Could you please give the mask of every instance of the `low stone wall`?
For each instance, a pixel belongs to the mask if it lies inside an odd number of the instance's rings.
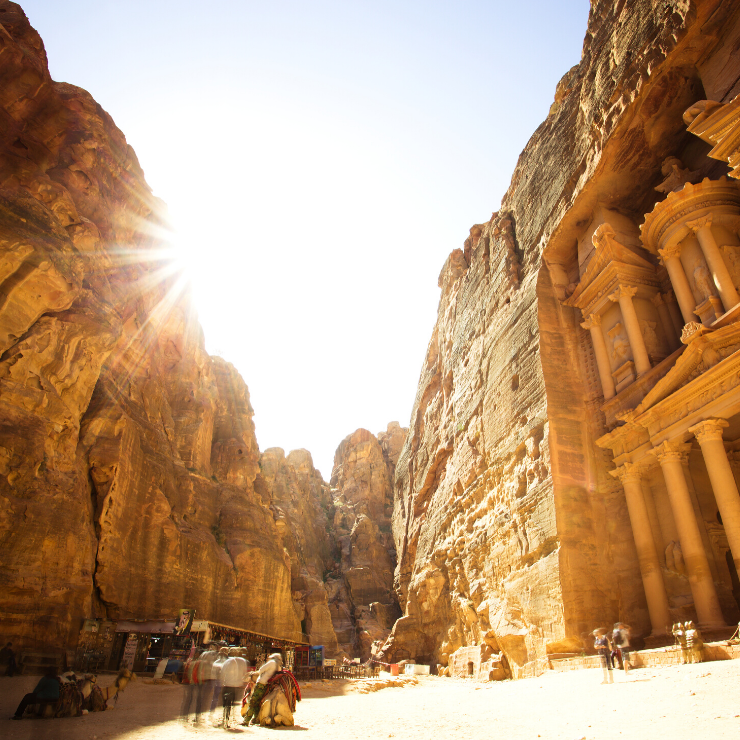
[[[631,652],[631,664],[635,667],[652,667],[681,664],[681,649],[675,646]],[[729,644],[725,641],[705,644],[703,654],[703,662],[734,659],[740,658],[740,644]],[[601,664],[600,657],[595,655],[563,659],[555,659],[550,661],[551,668],[556,671],[565,671],[589,668],[599,668]]]

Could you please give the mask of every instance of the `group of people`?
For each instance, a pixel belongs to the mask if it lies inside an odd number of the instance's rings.
[[[615,665],[623,669],[627,674],[630,669],[630,627],[622,622],[614,623],[613,629],[599,628],[593,631],[595,649],[600,656],[604,675],[602,683],[613,683],[613,669]]]
[[[252,719],[256,722],[260,704],[267,690],[269,680],[283,668],[283,659],[280,653],[271,654],[258,671],[251,671],[245,649],[211,644],[204,649],[200,649],[185,663],[182,681],[185,686],[181,711],[181,720],[187,724],[190,720],[190,714],[194,712],[194,724],[200,724],[204,717],[213,725],[228,729],[231,719],[232,708],[237,703],[240,707],[245,699],[249,700],[242,724],[248,725]],[[224,708],[221,716],[216,712],[220,705]]]
[[[702,662],[702,651],[704,643],[698,630],[692,621],[687,621],[684,623],[678,622],[672,625],[672,633],[675,639],[676,643],[681,649],[681,664]]]

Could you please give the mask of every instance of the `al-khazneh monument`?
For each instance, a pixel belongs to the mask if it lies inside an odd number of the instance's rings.
[[[740,181],[740,4],[729,2],[635,2],[593,2],[581,62],[561,79],[550,114],[523,151],[501,208],[488,222],[472,228],[464,249],[452,252],[440,275],[440,311],[422,372],[406,443],[397,464],[394,521],[398,561],[396,584],[403,613],[383,651],[388,657],[461,664],[484,676],[507,665],[514,676],[541,670],[550,655],[581,651],[595,627],[623,620],[645,638],[662,639],[675,619],[694,618],[707,631],[737,622],[740,615],[740,496]],[[515,101],[501,101],[502,116]]]
[[[50,79],[42,42],[17,4],[0,0],[0,630],[23,644],[74,646],[82,618],[166,619],[187,603],[205,618],[284,636],[306,633],[335,652],[474,667],[479,676],[527,675],[542,669],[551,655],[582,651],[591,629],[623,619],[644,639],[660,641],[676,619],[694,619],[708,633],[740,618],[740,75],[740,4],[726,0],[593,0],[581,61],[561,79],[549,114],[522,153],[501,208],[450,255],[440,275],[441,300],[407,431],[395,423],[377,437],[360,429],[340,443],[331,484],[323,482],[306,451],[258,450],[247,386],[231,364],[208,356],[188,298],[158,255],[162,213],[123,134],[86,91]],[[501,116],[517,102],[501,100]]]

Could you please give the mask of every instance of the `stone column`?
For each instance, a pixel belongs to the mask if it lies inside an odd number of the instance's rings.
[[[610,300],[614,302],[619,302],[620,308],[634,359],[636,371],[639,376],[649,371],[651,367],[638,319],[632,300],[638,290],[634,287],[620,285],[616,292],[609,296]]]
[[[711,214],[692,221],[687,222],[687,226],[695,232],[721,298],[725,311],[727,311],[739,303],[740,299],[711,229],[712,215]]]
[[[673,441],[664,442],[653,450],[662,468],[686,567],[700,626],[707,628],[713,628],[725,625],[703,543],[684,474],[682,462],[687,458],[690,445]]]
[[[637,464],[626,463],[612,472],[614,476],[619,478],[623,485],[631,523],[652,627],[652,635],[664,635],[670,630],[671,620],[667,596],[661,570],[660,562],[651,527],[641,480],[641,473]]]
[[[671,348],[674,349],[680,345],[680,335],[676,336],[676,331],[670,313],[663,296],[659,293],[656,293],[651,302],[655,305],[667,340]]]
[[[674,327],[676,335],[679,339],[679,342],[682,334],[684,323],[676,301],[675,295],[671,290],[663,295],[664,304],[666,305]]]
[[[694,310],[696,307],[696,302],[692,291],[679,257],[680,251],[680,245],[675,245],[672,247],[658,250],[660,256],[668,272],[681,312],[683,318],[684,324],[695,321]]]
[[[611,367],[608,355],[608,352],[601,327],[601,316],[594,314],[590,314],[586,320],[581,326],[590,331],[592,343],[594,350],[602,387],[604,399],[607,400],[615,396],[615,387],[613,378],[611,374]]]
[[[740,574],[740,496],[723,442],[723,429],[729,426],[729,422],[723,419],[708,419],[688,429],[694,434],[701,447],[709,476],[730,548],[737,568]]]

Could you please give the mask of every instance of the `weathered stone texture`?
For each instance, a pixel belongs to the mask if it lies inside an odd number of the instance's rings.
[[[698,178],[718,171],[686,133],[681,113],[698,99],[729,100],[738,90],[740,71],[735,48],[738,9],[732,2],[617,2],[593,1],[581,62],[563,77],[548,119],[539,127],[521,155],[500,211],[488,222],[473,227],[463,249],[453,251],[441,271],[438,316],[421,373],[408,436],[397,463],[393,528],[398,556],[395,585],[403,612],[383,650],[387,657],[446,663],[457,649],[496,640],[515,676],[542,669],[548,653],[582,649],[586,631],[623,618],[637,634],[650,632],[645,600],[623,490],[608,474],[612,459],[593,442],[606,432],[594,357],[579,313],[560,303],[573,289],[592,254],[579,248],[590,243],[589,227],[606,207],[636,227],[660,196],[654,189],[664,179],[660,165],[667,156],[679,155]]]
[[[301,632],[291,599],[291,569],[273,516],[253,488],[260,463],[247,387],[232,365],[206,355],[200,330],[180,278],[157,237],[165,227],[161,205],[151,194],[135,155],[111,119],[84,90],[50,79],[43,44],[17,4],[0,1],[0,349],[0,584],[0,621],[4,634],[26,644],[72,645],[83,617],[172,618],[180,607],[198,607],[199,616],[288,637]]]
[[[407,430],[394,421],[378,437],[361,428],[343,440],[336,451],[331,482],[335,508],[334,529],[341,553],[341,570],[346,588],[346,596],[357,629],[352,641],[364,660],[371,656],[373,643],[385,640],[395,620],[400,614],[393,588],[393,574],[395,567],[395,547],[391,532],[392,496],[392,476]],[[347,615],[337,609],[335,613],[338,623],[343,624],[346,638]]]

